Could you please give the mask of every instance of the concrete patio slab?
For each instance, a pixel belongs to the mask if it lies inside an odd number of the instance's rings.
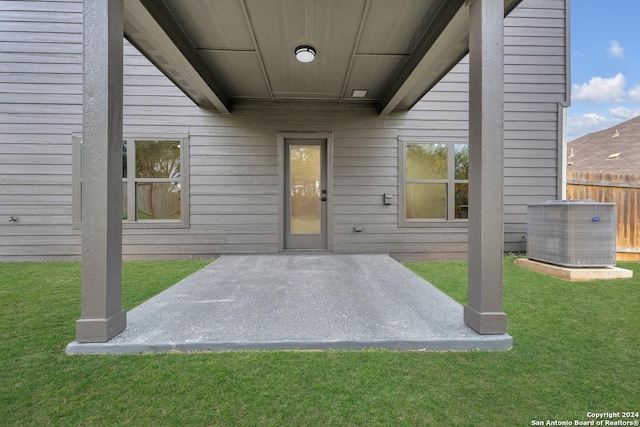
[[[633,277],[633,271],[617,267],[567,267],[550,264],[525,258],[519,258],[515,260],[515,264],[522,267],[544,274],[571,281],[584,281],[614,279],[629,278]]]
[[[399,350],[484,350],[507,349],[513,345],[510,335],[479,335],[463,323],[463,307],[387,255],[286,254],[271,255],[224,256],[127,313],[128,325],[124,332],[108,342],[84,344],[73,342],[67,346],[67,354],[114,354],[171,351],[209,351],[299,349],[354,349],[379,348]]]

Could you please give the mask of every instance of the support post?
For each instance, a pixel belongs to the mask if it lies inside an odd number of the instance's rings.
[[[470,10],[469,113],[469,145],[470,155],[469,178],[469,248],[468,303],[464,308],[464,322],[480,334],[506,334],[507,319],[502,306],[504,232],[503,226],[504,76],[504,55],[503,32],[504,0],[467,0]]]
[[[84,64],[83,96],[82,203],[82,314],[76,325],[76,339],[79,343],[108,341],[126,327],[126,313],[121,306],[122,242],[122,187],[123,65],[123,0],[83,0],[84,32],[83,52]]]

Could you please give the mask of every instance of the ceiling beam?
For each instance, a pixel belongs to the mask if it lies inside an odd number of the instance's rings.
[[[410,109],[429,91],[468,53],[469,19],[469,5],[472,0],[446,0],[412,54],[391,85],[381,102],[380,115],[389,115],[395,108]],[[505,18],[519,4],[522,0],[505,0]]]
[[[340,95],[340,101],[343,101],[346,95],[346,91],[353,68],[357,54],[358,47],[363,33],[366,20],[370,7],[372,0],[366,0],[366,1],[360,21],[357,35],[353,47],[351,57],[345,77],[343,83]]]
[[[124,19],[124,29],[125,37],[145,56],[199,106],[212,106],[218,109],[222,114],[229,114],[229,99],[223,88],[201,58],[188,38],[184,33],[162,1],[154,0],[125,0]]]
[[[248,31],[251,38],[254,50],[256,54],[269,95],[272,100],[274,99],[273,91],[270,80],[265,68],[263,57],[258,45],[257,40],[253,26],[246,5],[245,0],[238,0],[241,7],[245,22],[247,26]]]
[[[389,89],[384,97],[382,98],[380,115],[387,115],[393,111],[407,94],[420,82],[420,78],[428,69],[434,65],[430,58],[427,55],[438,40],[442,40],[446,29],[451,31],[451,22],[456,15],[464,5],[465,0],[447,0],[441,2],[440,8],[425,32],[423,36],[407,61],[398,74],[396,78],[391,84]],[[423,85],[434,86],[428,82],[422,82]]]

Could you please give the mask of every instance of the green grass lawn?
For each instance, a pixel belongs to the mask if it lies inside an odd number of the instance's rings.
[[[191,425],[292,426],[363,425],[530,426],[533,420],[585,420],[587,412],[640,411],[640,263],[621,264],[634,270],[634,279],[577,283],[554,279],[514,266],[512,258],[505,261],[505,310],[509,316],[509,332],[515,340],[511,351],[422,353],[418,352],[364,351],[297,352],[293,351],[129,355],[117,356],[67,356],[63,349],[74,338],[74,321],[79,317],[80,271],[79,263],[0,263],[0,425],[44,426],[49,425],[131,425],[176,426]],[[123,305],[127,310],[203,266],[207,261],[126,262],[123,271]],[[462,303],[466,297],[466,263],[457,262],[408,263],[407,266]]]

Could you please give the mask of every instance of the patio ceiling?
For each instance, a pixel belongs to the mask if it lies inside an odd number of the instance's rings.
[[[229,112],[235,99],[365,101],[378,103],[381,114],[388,114],[394,110],[410,108],[430,89],[469,51],[469,9],[465,0],[125,0],[124,25],[126,38],[134,45],[195,102],[201,106],[213,106],[225,114]],[[295,59],[294,50],[300,45],[312,45],[317,51],[315,61],[302,64]],[[505,15],[518,4],[520,0],[505,0]],[[368,91],[364,98],[352,97],[355,88]]]

